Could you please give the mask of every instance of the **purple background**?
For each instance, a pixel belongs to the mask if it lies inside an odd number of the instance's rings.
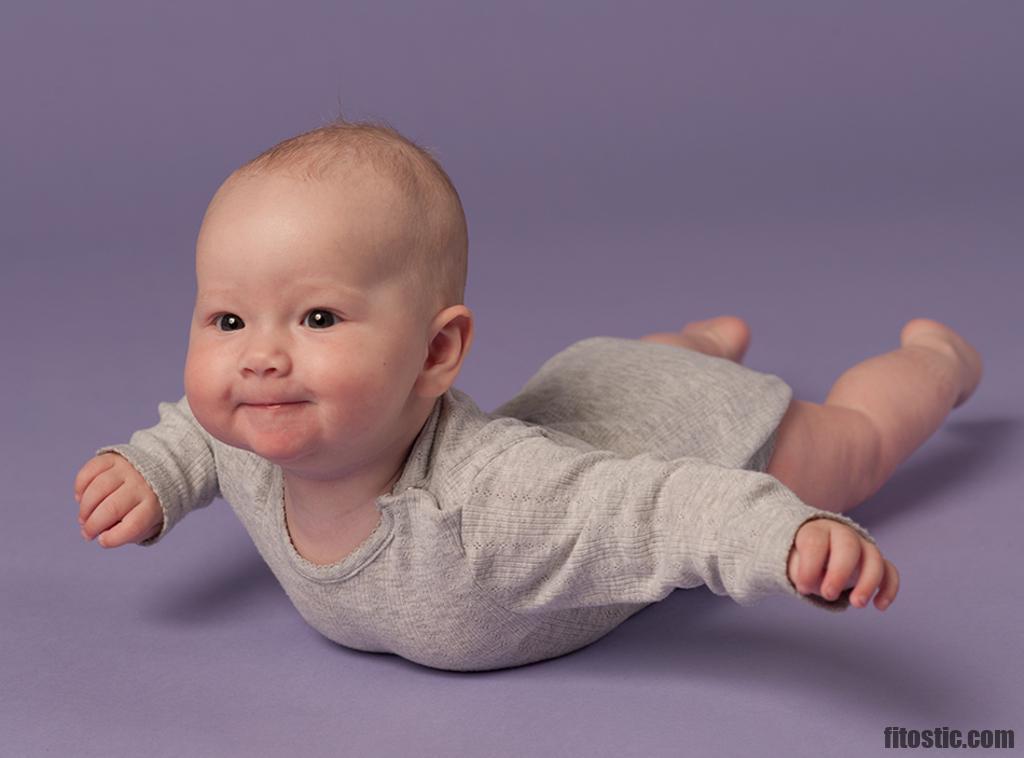
[[[883,727],[1014,728],[1022,734],[1022,441],[1024,162],[1023,5],[1012,2],[793,3],[561,2],[389,4],[384,3],[6,2],[0,12],[0,211],[4,515],[0,539],[0,738],[6,755],[657,755],[712,754],[865,755],[881,750]],[[804,399],[819,401],[845,367],[895,346],[901,323],[920,314],[948,321],[982,349],[988,371],[980,390],[878,495],[850,514],[871,530],[903,575],[902,593],[892,609],[829,614],[782,596],[745,609],[704,589],[676,592],[584,651],[534,666],[482,674],[452,674],[332,645],[301,621],[222,501],[192,516],[157,548],[104,551],[78,535],[71,480],[96,448],[156,422],[156,403],[179,398],[193,288],[192,247],[203,209],[224,175],[264,147],[332,117],[340,107],[349,118],[382,118],[437,152],[462,193],[470,224],[471,254],[467,303],[477,316],[477,340],[457,385],[490,410],[517,391],[544,359],[571,342],[591,335],[637,336],[726,312],[746,317],[755,331],[747,365],[785,377]]]

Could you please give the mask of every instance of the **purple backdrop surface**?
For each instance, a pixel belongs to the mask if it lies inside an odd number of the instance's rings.
[[[10,755],[596,755],[772,754],[860,756],[881,750],[883,727],[1022,728],[1021,506],[1024,234],[1024,102],[1020,94],[1022,5],[1008,2],[800,3],[429,3],[114,2],[6,3],[0,12],[2,343],[4,529],[0,533],[0,752]],[[891,610],[828,614],[783,597],[744,609],[703,589],[676,592],[587,649],[549,663],[465,676],[335,646],[304,625],[222,501],[192,516],[159,548],[104,551],[78,535],[71,478],[96,448],[155,422],[157,402],[179,398],[193,285],[192,246],[205,203],[228,171],[269,144],[334,116],[339,106],[349,118],[382,118],[437,152],[462,193],[472,235],[467,303],[477,315],[477,340],[457,385],[489,410],[514,393],[547,357],[574,340],[593,335],[634,336],[725,312],[745,316],[755,329],[747,365],[786,377],[802,398],[820,401],[843,368],[892,346],[905,319],[924,314],[952,323],[983,350],[988,374],[978,392],[876,497],[850,514],[871,530],[903,574],[902,594]]]

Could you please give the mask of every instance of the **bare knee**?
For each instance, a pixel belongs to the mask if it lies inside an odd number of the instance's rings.
[[[766,472],[778,479],[809,505],[836,512],[845,512],[874,494],[885,481],[885,473],[880,471],[881,453],[881,440],[878,430],[867,415],[853,408],[794,400],[780,423],[775,447]]]

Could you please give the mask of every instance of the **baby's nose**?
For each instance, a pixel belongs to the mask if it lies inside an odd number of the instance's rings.
[[[291,366],[291,361],[287,352],[278,346],[267,344],[250,346],[244,353],[241,366],[243,373],[251,373],[259,375],[264,375],[276,372],[280,374],[289,373]]]

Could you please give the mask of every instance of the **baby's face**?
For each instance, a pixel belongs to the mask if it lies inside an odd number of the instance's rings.
[[[409,305],[413,299],[379,262],[389,246],[408,245],[406,224],[400,223],[401,203],[371,176],[358,184],[310,182],[277,174],[231,180],[210,205],[196,244],[197,298],[191,326],[185,373],[186,394],[195,417],[211,435],[229,445],[249,450],[283,467],[325,478],[339,478],[366,464],[395,443],[412,408],[412,389],[427,356],[428,327]]]

